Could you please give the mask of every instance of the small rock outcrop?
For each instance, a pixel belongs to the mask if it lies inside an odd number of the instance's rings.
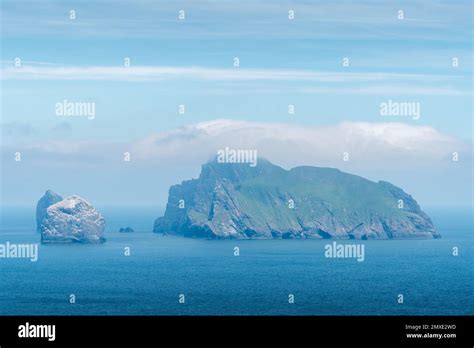
[[[39,200],[37,208],[37,215],[38,229],[41,234],[41,243],[70,243],[74,242],[81,243],[101,243],[105,242],[104,234],[105,226],[105,220],[99,212],[89,203],[80,197],[75,195],[56,201],[60,196],[48,189],[43,197]],[[47,203],[57,201],[47,207]]]
[[[119,231],[121,233],[129,233],[134,232],[134,229],[130,227],[121,227]]]

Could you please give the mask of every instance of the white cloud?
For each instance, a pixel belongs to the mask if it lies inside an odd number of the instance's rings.
[[[279,123],[268,123],[220,119],[203,122],[153,134],[131,143],[111,143],[103,142],[50,140],[45,142],[38,141],[15,148],[23,151],[36,161],[56,162],[59,167],[64,161],[79,167],[83,164],[92,165],[118,165],[125,151],[130,152],[133,166],[158,168],[169,167],[197,167],[215,156],[218,150],[227,147],[238,149],[257,149],[259,158],[264,158],[286,167],[309,165],[334,167],[354,172],[367,173],[378,169],[402,171],[452,164],[451,157],[453,152],[459,152],[464,161],[471,158],[470,146],[458,139],[440,132],[431,127],[392,122],[388,123],[344,122],[336,125],[314,126]],[[349,152],[350,160],[346,162],[342,161],[343,152]]]
[[[334,95],[347,94],[370,95],[430,95],[455,96],[472,95],[471,91],[452,86],[463,80],[459,75],[419,74],[407,73],[357,72],[321,71],[288,69],[216,68],[199,67],[151,66],[122,67],[118,66],[65,66],[49,63],[28,64],[18,68],[13,67],[11,62],[3,61],[0,76],[1,80],[19,80],[118,81],[141,82],[174,80],[179,81],[192,81],[232,83],[232,93],[247,92],[251,90],[258,93],[274,92],[283,90],[311,94],[330,94]],[[201,87],[208,92],[212,90],[219,94],[225,93],[230,89],[221,88],[216,91],[214,85],[206,85]],[[300,82],[298,86],[287,84],[290,82]],[[259,82],[265,85],[254,85]]]
[[[31,190],[36,189],[34,180],[40,181],[40,186],[63,183],[64,187],[73,187],[77,190],[90,190],[99,196],[101,191],[108,199],[124,200],[123,192],[128,191],[129,201],[146,198],[149,202],[165,203],[169,186],[197,176],[201,165],[216,155],[217,150],[227,147],[238,149],[257,149],[259,159],[265,158],[285,168],[305,165],[332,167],[376,181],[386,180],[399,186],[414,196],[421,204],[450,205],[470,204],[472,198],[470,189],[472,182],[472,145],[428,127],[399,123],[380,123],[348,122],[325,126],[307,126],[292,124],[239,121],[220,119],[187,126],[154,134],[132,143],[119,143],[83,141],[55,141],[39,142],[7,148],[3,147],[1,153],[6,181],[18,185],[30,184]],[[19,150],[25,159],[20,167],[13,159],[13,154]],[[122,154],[127,151],[131,153],[131,162],[124,162]],[[452,162],[451,157],[454,151],[459,152],[460,162]],[[348,151],[351,158],[346,162],[342,160],[342,153]],[[117,190],[124,182],[129,182],[123,189]],[[16,197],[16,190],[10,197]],[[35,173],[33,182],[30,176]],[[440,189],[442,185],[449,187]]]
[[[304,126],[288,124],[266,123],[226,120],[214,120],[152,135],[133,144],[132,152],[136,158],[146,161],[153,161],[157,163],[172,162],[202,163],[216,154],[217,150],[227,146],[238,149],[257,149],[259,156],[286,166],[305,164],[336,167],[351,165],[355,167],[375,166],[406,167],[446,162],[454,151],[464,152],[468,150],[468,146],[455,138],[441,133],[430,127],[409,125],[402,123],[380,123],[346,122],[337,125],[325,126]],[[350,162],[342,162],[342,152],[350,152]]]
[[[127,67],[109,66],[93,66],[89,67],[73,66],[60,66],[30,65],[17,68],[8,65],[2,67],[1,76],[2,80],[94,80],[125,81],[156,81],[173,78],[178,78],[215,81],[254,81],[258,80],[269,81],[283,81],[340,82],[353,82],[357,83],[365,82],[402,81],[422,81],[426,82],[447,81],[454,80],[457,76],[399,73],[365,72],[361,73],[353,72],[327,72],[306,70],[272,69],[232,68],[225,69],[198,67],[146,66]]]
[[[339,95],[343,94],[356,95],[416,95],[441,96],[464,96],[473,95],[472,91],[456,89],[451,86],[439,86],[435,87],[427,86],[422,86],[399,84],[383,85],[385,84],[379,84],[363,87],[354,87],[350,88],[346,87],[330,88],[307,88],[303,89],[304,92],[310,94],[324,94]]]

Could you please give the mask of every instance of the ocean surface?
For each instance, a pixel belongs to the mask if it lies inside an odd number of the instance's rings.
[[[324,257],[324,246],[333,241],[323,240],[298,240],[212,241],[158,235],[151,232],[153,222],[162,212],[150,209],[125,209],[98,207],[107,220],[106,243],[99,245],[40,245],[38,262],[32,262],[28,259],[0,259],[0,315],[459,315],[474,314],[473,241],[472,210],[427,210],[443,238],[432,240],[382,240],[354,241],[365,245],[365,261],[360,263],[353,259],[333,259]],[[35,231],[35,208],[4,208],[1,215],[0,228],[0,243],[39,243],[40,237]],[[127,226],[134,227],[135,233],[119,233],[118,228]],[[459,256],[452,256],[452,247],[459,247]],[[69,303],[70,293],[76,296],[76,304]],[[404,295],[404,304],[397,303],[399,293]],[[179,294],[185,294],[185,303],[179,303]],[[240,256],[234,256],[235,246],[240,247]],[[294,295],[294,303],[288,303],[289,293]],[[126,247],[130,248],[130,256],[123,255]]]

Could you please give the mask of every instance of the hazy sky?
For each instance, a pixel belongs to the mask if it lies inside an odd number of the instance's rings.
[[[285,167],[306,164],[335,167],[376,180],[388,180],[402,187],[424,205],[468,205],[472,199],[472,1],[93,1],[3,1],[1,5],[2,41],[1,60],[2,204],[34,204],[44,190],[50,188],[64,195],[77,194],[100,204],[165,204],[169,185],[198,175],[200,164],[222,146],[258,148],[259,154]],[[65,101],[95,103],[94,118],[57,116],[56,105]],[[380,115],[380,104],[389,101],[419,104],[420,117]],[[346,150],[353,155],[350,161],[342,163],[340,154]],[[131,162],[123,162],[123,152],[131,152]],[[452,162],[452,152],[460,152],[459,162]],[[21,152],[22,161],[14,161],[14,152]],[[294,105],[294,114],[288,114],[288,105]],[[179,113],[180,105],[184,105],[184,114]],[[348,58],[348,66],[343,66],[344,58]],[[131,66],[124,66],[127,57]]]

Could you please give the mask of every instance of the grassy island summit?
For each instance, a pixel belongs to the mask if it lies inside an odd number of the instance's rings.
[[[286,170],[266,160],[259,159],[258,165],[253,167],[243,163],[220,163],[215,160],[204,164],[199,178],[185,181],[170,188],[167,206],[164,216],[157,219],[154,225],[154,232],[212,239],[263,239],[286,238],[389,239],[420,238],[440,238],[431,220],[421,209],[417,202],[400,188],[384,181],[374,182],[336,169],[302,166]]]

